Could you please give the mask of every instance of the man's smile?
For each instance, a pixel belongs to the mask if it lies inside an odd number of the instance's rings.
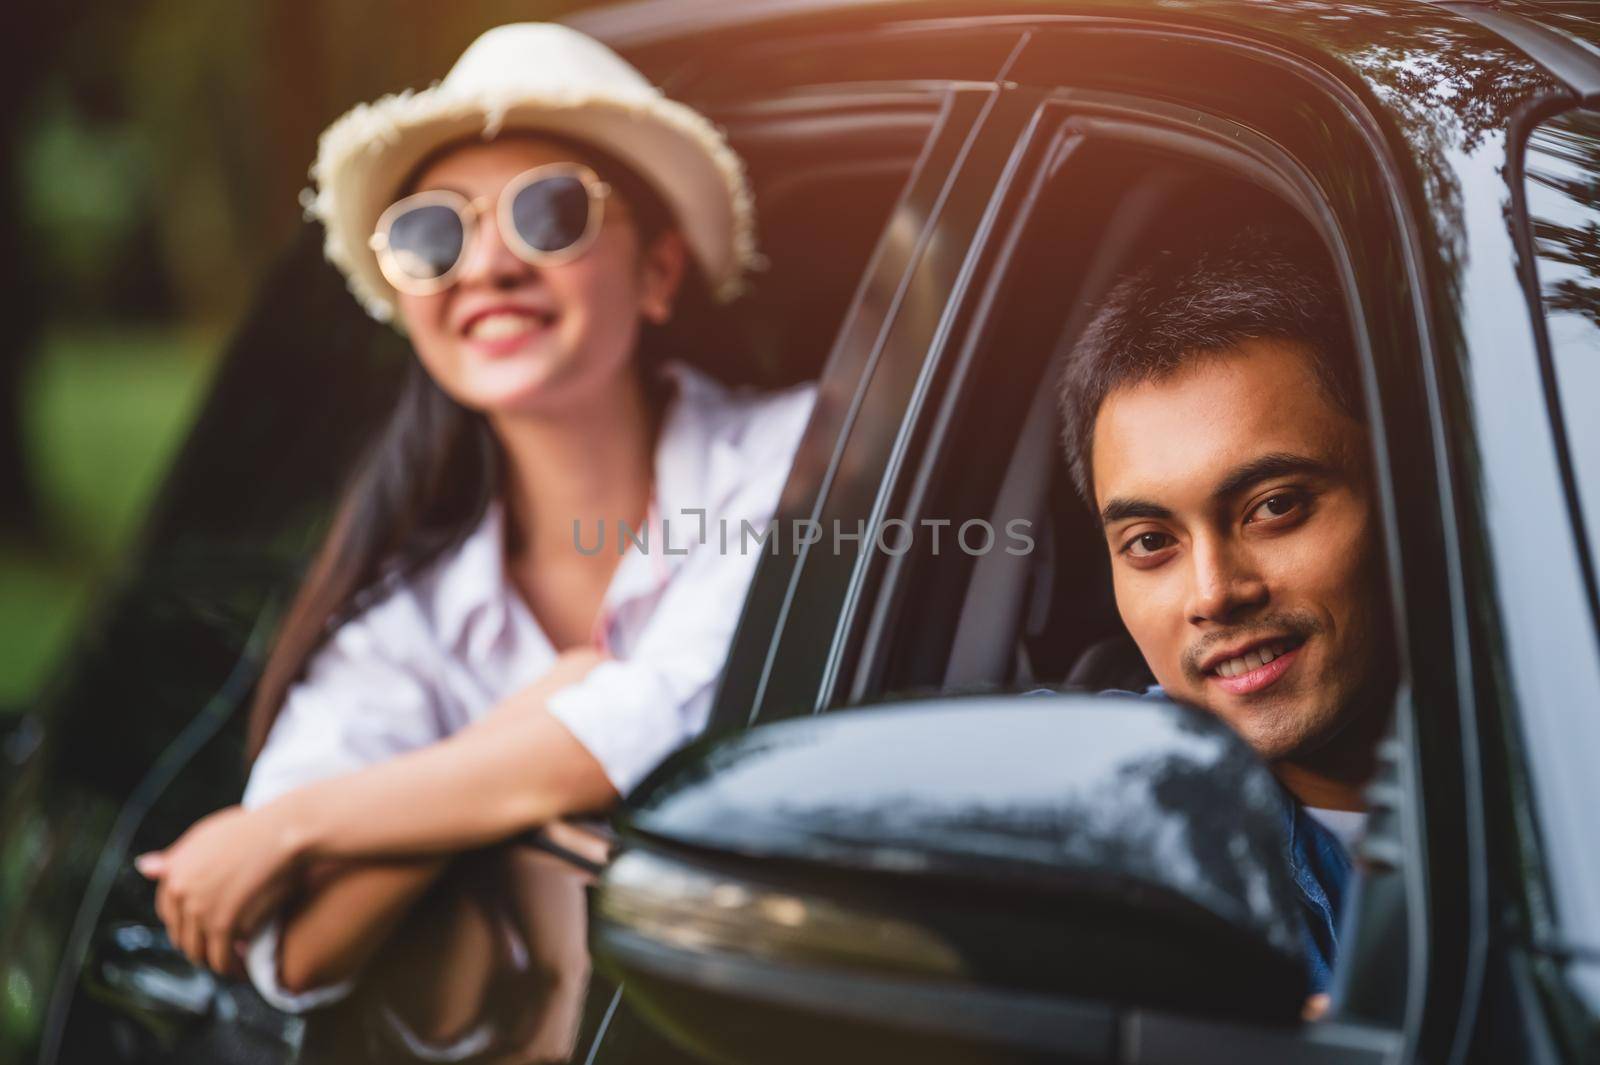
[[[1269,659],[1262,664],[1249,668],[1235,665],[1248,659],[1233,659],[1225,667],[1243,670],[1224,675],[1220,672],[1207,675],[1208,680],[1232,695],[1248,695],[1262,691],[1274,684],[1284,676],[1298,660],[1299,648],[1285,652]]]
[[[1201,663],[1201,671],[1206,681],[1233,695],[1248,695],[1264,690],[1279,681],[1295,665],[1307,636],[1286,635],[1255,639],[1214,652]]]

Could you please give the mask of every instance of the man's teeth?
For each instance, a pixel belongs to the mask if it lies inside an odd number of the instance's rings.
[[[518,312],[496,312],[476,319],[469,328],[468,335],[474,339],[498,340],[517,335],[531,330],[542,324],[542,319],[537,315]]]
[[[1283,645],[1268,645],[1251,651],[1241,656],[1226,660],[1215,668],[1215,672],[1221,677],[1230,678],[1249,672],[1283,655],[1286,651]]]

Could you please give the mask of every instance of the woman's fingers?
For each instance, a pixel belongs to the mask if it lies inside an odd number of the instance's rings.
[[[582,680],[597,666],[606,661],[607,655],[593,647],[583,647],[561,652],[550,667],[532,683],[498,704],[478,723],[515,721],[524,719],[528,712],[542,709],[546,700],[555,693]]]
[[[166,929],[173,946],[197,965],[212,967],[211,936],[207,933],[211,920],[204,908],[204,899],[198,896],[184,868],[166,870],[157,889],[156,910]]]
[[[178,939],[179,949],[194,963],[203,967],[206,963],[203,939],[199,923],[191,909],[180,900],[178,904]]]
[[[231,968],[234,958],[234,937],[231,930],[213,927],[205,937],[204,947],[207,965],[218,974],[227,975]]]
[[[225,974],[230,964],[237,923],[237,904],[225,894],[213,896],[209,901],[209,907],[201,917],[201,934],[205,963],[211,969],[220,974]]]
[[[233,937],[237,940],[249,940],[286,899],[287,891],[281,886],[273,886],[255,893],[249,897],[239,911],[233,925]]]
[[[185,879],[181,876],[173,876],[171,868],[163,867],[156,894],[155,909],[166,930],[172,946],[192,960],[204,961],[196,958],[194,951],[194,928],[189,910]]]
[[[203,818],[167,849],[139,856],[136,863],[142,873],[158,879],[157,910],[175,946],[196,963],[225,974],[236,967],[235,943],[285,897],[292,866],[273,846],[282,834],[276,821],[232,806]]]
[[[181,950],[180,929],[181,929],[180,912],[169,882],[164,880],[158,885],[155,903],[156,912],[167,932],[169,940],[174,948]]]

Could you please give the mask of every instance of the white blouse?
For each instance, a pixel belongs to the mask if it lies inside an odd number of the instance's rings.
[[[809,383],[774,394],[730,389],[682,363],[664,368],[677,388],[666,409],[654,458],[653,496],[646,531],[624,539],[615,523],[604,528],[600,551],[623,552],[597,617],[595,641],[611,658],[549,700],[549,709],[596,758],[619,793],[628,794],[659,762],[702,730],[761,548],[757,537],[768,528],[816,395]],[[337,631],[310,661],[304,678],[292,687],[251,772],[242,802],[257,807],[301,785],[362,768],[436,741],[463,727],[547,672],[558,653],[505,573],[503,511],[494,503],[464,542],[410,580],[398,583]],[[277,983],[277,921],[252,942],[247,967],[262,996],[279,1008],[297,1012],[343,997],[348,984],[290,995]],[[580,549],[593,552],[602,529],[590,522],[574,529]]]

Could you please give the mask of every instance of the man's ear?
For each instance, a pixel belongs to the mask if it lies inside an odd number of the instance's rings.
[[[688,252],[686,241],[678,230],[669,230],[659,235],[643,252],[641,259],[640,313],[646,320],[658,325],[664,324],[671,319],[675,302],[687,268]]]

